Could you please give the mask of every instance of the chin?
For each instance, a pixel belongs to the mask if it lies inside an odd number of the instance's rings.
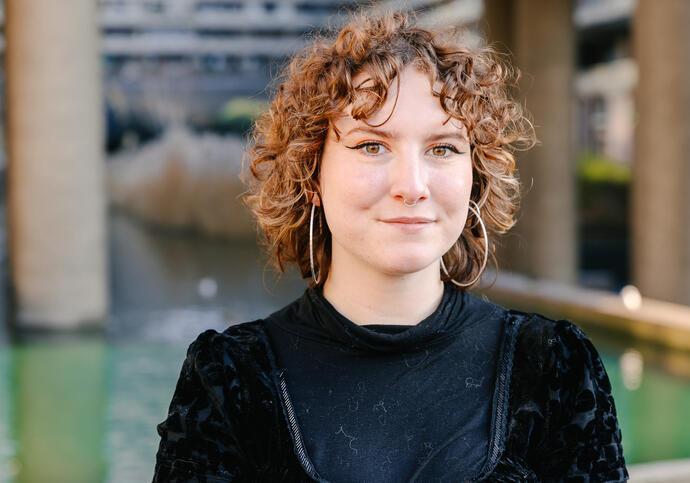
[[[395,257],[389,257],[384,260],[379,261],[386,264],[381,270],[392,275],[405,275],[415,273],[424,270],[435,260],[427,254],[422,254],[415,256],[412,254],[406,254],[405,256]]]

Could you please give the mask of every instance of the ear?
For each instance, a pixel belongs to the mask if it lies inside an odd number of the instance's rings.
[[[314,191],[310,191],[309,194],[309,202],[317,206],[321,206],[320,188],[317,184]]]

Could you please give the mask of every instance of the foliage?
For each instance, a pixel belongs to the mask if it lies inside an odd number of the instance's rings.
[[[239,117],[256,119],[268,107],[265,101],[243,97],[236,97],[229,100],[222,108],[219,117],[223,120],[231,120]]]
[[[584,151],[579,155],[577,167],[578,177],[581,182],[588,183],[604,183],[620,185],[629,185],[632,178],[632,170],[630,165],[614,161],[604,155]]]
[[[221,108],[215,118],[207,122],[199,122],[193,123],[191,127],[196,131],[201,132],[205,131],[223,135],[230,134],[235,134],[244,137],[246,137],[250,130],[255,119],[268,107],[265,101],[244,97],[235,97],[226,102]]]

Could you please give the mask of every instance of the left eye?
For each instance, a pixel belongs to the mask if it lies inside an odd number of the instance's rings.
[[[448,155],[448,151],[451,151],[457,154],[458,152],[453,146],[449,145],[439,145],[431,148],[431,151],[434,156],[440,157],[444,157]]]
[[[382,150],[382,145],[374,143],[370,143],[363,146],[365,151],[369,154],[379,154]]]

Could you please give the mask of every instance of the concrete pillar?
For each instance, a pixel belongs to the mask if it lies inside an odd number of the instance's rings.
[[[521,100],[533,118],[540,144],[527,153],[517,153],[517,164],[523,188],[522,204],[517,225],[504,241],[499,254],[500,266],[536,277],[569,282],[577,282],[577,251],[575,185],[575,171],[572,140],[572,117],[575,38],[572,20],[572,4],[570,0],[549,1],[535,0],[485,0],[484,22],[489,42],[498,41],[512,51],[512,60],[522,73],[517,98]]]
[[[686,0],[665,0],[662,6],[651,0],[639,0],[634,17],[633,32],[634,51],[638,61],[639,77],[636,95],[637,115],[632,193],[632,265],[633,279],[643,295],[684,304],[690,304],[690,31],[690,3]]]
[[[98,2],[91,0],[5,0],[7,130],[8,150],[8,208],[11,281],[17,309],[16,320],[20,326],[39,326],[60,329],[101,321],[107,310],[103,129],[99,44],[100,38],[97,17]]]
[[[502,53],[512,53],[514,47],[514,0],[484,0],[484,4],[483,17],[481,22],[486,40],[495,45],[498,51]]]

